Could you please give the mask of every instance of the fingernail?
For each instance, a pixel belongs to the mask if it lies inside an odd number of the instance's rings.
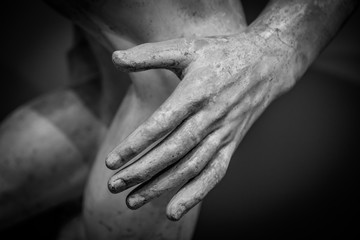
[[[170,207],[167,211],[167,216],[169,220],[174,221],[178,221],[184,214],[186,209],[185,206],[180,206],[176,207],[177,206],[173,207]]]
[[[126,203],[129,208],[134,210],[137,209],[143,205],[144,205],[145,201],[145,198],[139,195],[129,195],[127,198]]]
[[[110,180],[108,183],[108,188],[110,192],[114,193],[118,193],[126,189],[126,185],[124,181],[120,178],[115,180]]]
[[[110,153],[107,157],[107,158],[105,162],[106,165],[109,169],[114,170],[120,167],[121,163],[121,159],[119,155],[114,153]]]

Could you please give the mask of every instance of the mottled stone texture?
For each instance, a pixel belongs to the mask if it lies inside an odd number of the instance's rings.
[[[1,169],[0,184],[0,221],[9,223],[60,203],[80,196],[85,185],[83,216],[73,221],[74,237],[84,236],[88,239],[190,239],[195,225],[201,200],[224,176],[233,153],[251,126],[272,101],[295,85],[319,53],[335,34],[354,7],[352,1],[271,1],[263,12],[251,25],[247,26],[240,1],[174,1],[107,0],[97,1],[48,0],[50,4],[79,26],[77,48],[82,50],[69,56],[75,87],[43,97],[21,108],[11,115],[2,126],[0,132]],[[120,71],[128,72],[132,83],[120,105]],[[79,72],[83,72],[87,77],[78,82]],[[86,71],[75,71],[84,67]],[[112,63],[120,70],[116,71]]]

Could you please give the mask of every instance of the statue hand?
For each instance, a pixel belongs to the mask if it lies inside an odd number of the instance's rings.
[[[109,154],[105,164],[111,169],[117,169],[144,151],[148,149],[138,160],[114,174],[109,181],[110,192],[117,193],[140,183],[127,197],[127,205],[133,209],[138,208],[167,191],[174,189],[180,189],[168,204],[167,215],[171,220],[178,220],[190,209],[202,200],[205,196],[224,176],[233,152],[254,121],[276,96],[293,85],[296,78],[293,61],[295,51],[279,41],[268,41],[256,34],[246,32],[235,35],[192,39],[177,39],[163,42],[143,44],[128,50],[114,52],[113,61],[118,68],[125,71],[139,71],[158,68],[164,68],[174,71],[182,80],[169,98],[140,126]]]

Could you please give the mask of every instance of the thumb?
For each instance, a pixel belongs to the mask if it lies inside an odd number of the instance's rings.
[[[127,50],[121,51],[115,51],[112,56],[113,61],[117,68],[123,71],[128,72],[134,72],[146,70],[151,69],[159,69],[159,68],[172,70],[177,73],[187,67],[193,59],[194,55],[191,46],[191,41],[184,39],[175,39],[172,40],[154,43],[148,43],[137,46]]]

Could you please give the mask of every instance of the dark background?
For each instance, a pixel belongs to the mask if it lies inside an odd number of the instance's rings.
[[[274,237],[284,239],[297,239],[327,237],[354,239],[359,237],[359,156],[360,117],[359,113],[360,93],[360,40],[359,33],[360,14],[359,8],[339,34],[312,66],[294,89],[274,102],[253,126],[239,147],[231,162],[228,172],[224,179],[208,196],[204,201],[194,239],[218,238],[225,239],[250,239]],[[1,53],[0,120],[21,104],[43,93],[65,86],[67,77],[65,53],[71,44],[71,23],[40,1],[5,1],[2,5],[2,10],[5,14],[1,14]],[[44,213],[33,219],[0,233],[0,239],[16,239],[24,236],[39,239],[50,239],[57,226],[64,222],[73,211],[78,211],[80,206],[64,204],[58,208]],[[243,1],[244,6],[249,22],[258,15],[266,1],[249,1]]]

